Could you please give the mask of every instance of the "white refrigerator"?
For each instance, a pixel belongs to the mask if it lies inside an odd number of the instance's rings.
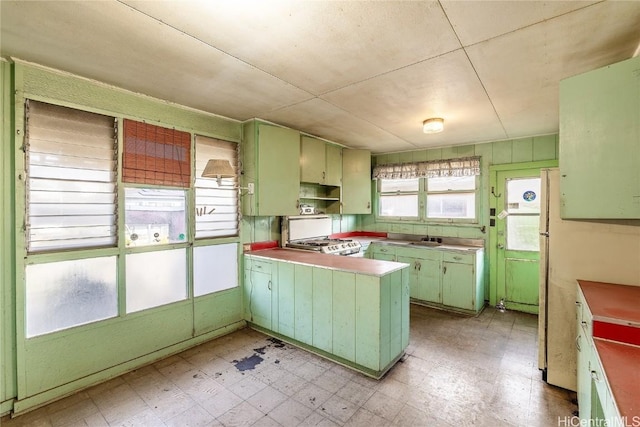
[[[582,221],[564,220],[560,218],[560,205],[559,170],[555,168],[541,170],[540,263],[539,361],[539,366],[547,383],[571,390],[576,391],[576,313],[575,304],[578,279],[640,286],[640,220],[604,221]]]

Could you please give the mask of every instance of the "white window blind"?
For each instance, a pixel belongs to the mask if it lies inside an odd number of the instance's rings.
[[[238,156],[236,143],[200,136],[196,136],[195,194],[196,200],[195,213],[196,211],[195,238],[201,238],[231,236],[238,235],[238,178],[237,174]],[[232,177],[224,177],[219,180],[215,178],[203,178],[202,174],[208,162],[213,159],[228,160],[236,174]]]
[[[108,246],[116,244],[117,228],[116,178],[117,170],[117,134],[115,118],[60,106],[29,100],[26,106],[26,139],[27,189],[27,246],[29,252],[86,247]]]

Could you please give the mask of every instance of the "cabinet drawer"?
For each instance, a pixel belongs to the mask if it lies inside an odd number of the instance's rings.
[[[440,261],[442,258],[442,253],[439,249],[425,248],[412,246],[410,247],[400,247],[396,248],[396,254],[399,258],[400,256],[407,257],[411,257],[419,259],[435,261]]]
[[[390,245],[371,244],[369,249],[371,253],[376,254],[395,254],[396,252],[396,248]]]
[[[445,251],[443,254],[443,261],[449,262],[453,262],[467,264],[474,264],[474,260],[475,254],[458,252],[453,252]]]
[[[268,261],[264,261],[252,259],[249,259],[247,265],[250,270],[270,274],[272,269],[272,262]]]

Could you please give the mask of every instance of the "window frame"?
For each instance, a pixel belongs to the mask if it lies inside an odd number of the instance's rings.
[[[424,204],[423,201],[424,180],[422,178],[418,178],[418,191],[406,191],[384,192],[381,191],[382,183],[384,181],[393,181],[393,179],[380,179],[376,180],[377,204],[376,217],[387,220],[411,220],[416,221],[420,220],[420,215]],[[388,216],[380,214],[381,200],[381,196],[400,196],[403,195],[417,195],[417,216]]]
[[[380,199],[381,195],[386,194],[380,191],[382,178],[376,180],[376,205],[375,218],[377,222],[415,222],[436,225],[466,225],[464,224],[474,225],[479,224],[481,175],[475,175],[475,190],[469,190],[428,191],[428,177],[419,177],[418,204],[418,215],[409,217],[405,216],[386,216],[380,215]],[[475,195],[475,201],[474,218],[428,218],[427,211],[429,194],[459,194],[461,193],[469,194],[472,193]],[[384,179],[388,181],[393,179]]]

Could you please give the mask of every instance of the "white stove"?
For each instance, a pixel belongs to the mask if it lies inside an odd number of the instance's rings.
[[[303,216],[291,216],[283,218],[282,231],[282,246],[291,248],[314,251],[327,254],[338,255],[354,255],[359,253],[361,249],[360,243],[356,241],[348,239],[332,239],[328,237],[331,234],[332,222],[330,217],[321,215],[305,215]]]

